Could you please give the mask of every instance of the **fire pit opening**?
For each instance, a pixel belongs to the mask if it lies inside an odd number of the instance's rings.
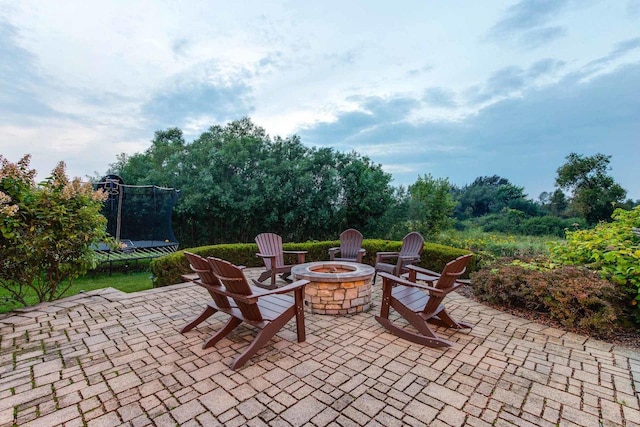
[[[312,313],[336,315],[351,314],[367,311],[371,306],[371,282],[374,272],[373,267],[363,264],[347,262],[328,261],[295,265],[292,269],[292,275],[297,279],[307,279],[310,283],[305,286],[305,305]]]
[[[311,271],[319,273],[342,273],[354,271],[356,269],[351,269],[344,266],[327,266],[321,265],[323,266],[314,267],[310,268]]]

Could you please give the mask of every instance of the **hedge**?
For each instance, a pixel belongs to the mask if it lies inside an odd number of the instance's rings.
[[[183,251],[195,253],[205,257],[212,256],[224,259],[234,264],[249,267],[264,267],[263,261],[255,255],[258,251],[256,244],[222,244],[185,249],[153,260],[150,265],[155,287],[160,287],[182,282],[181,275],[191,272],[189,266]],[[442,270],[445,264],[449,261],[469,252],[464,250],[433,243],[425,243],[420,263],[415,264],[436,271]],[[339,241],[322,241],[324,242],[283,243],[284,250],[307,250],[306,262],[328,260],[328,248],[339,246]],[[403,242],[396,241],[367,239],[363,241],[362,246],[367,252],[363,259],[363,263],[375,266],[376,252],[385,251],[399,251]],[[469,273],[475,270],[476,260],[474,256],[464,277],[468,277]],[[295,262],[293,257],[290,262]]]

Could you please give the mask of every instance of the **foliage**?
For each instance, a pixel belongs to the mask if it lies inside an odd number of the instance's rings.
[[[640,310],[637,305],[640,300],[640,237],[633,233],[633,227],[640,227],[640,205],[630,210],[616,209],[613,214],[611,223],[600,223],[593,229],[567,232],[566,243],[555,243],[550,246],[551,258],[554,262],[569,265],[585,265],[591,269],[599,271],[602,277],[610,280],[627,290],[632,290],[635,298],[632,303],[635,307],[638,318],[640,322]]]
[[[34,293],[38,302],[51,301],[61,296],[73,280],[95,265],[96,258],[92,247],[106,240],[106,220],[100,213],[105,195],[100,191],[93,191],[91,184],[82,184],[78,177],[70,181],[66,176],[64,163],[60,162],[49,177],[37,186],[34,180],[36,171],[29,168],[30,156],[26,155],[16,165],[0,156],[1,165],[0,174],[0,257],[0,287],[7,291],[11,297],[24,305],[28,304],[26,294]]]
[[[436,241],[440,244],[472,252],[476,255],[477,263],[480,267],[486,265],[501,257],[520,257],[525,258],[548,254],[548,241],[553,237],[517,236],[499,233],[490,233],[484,232],[476,228],[471,228],[464,231],[449,230],[438,235]]]
[[[288,138],[270,137],[262,129],[245,118],[223,126],[212,126],[191,143],[185,143],[182,132],[175,128],[157,132],[150,148],[146,152],[127,157],[121,155],[111,171],[121,176],[127,184],[153,184],[170,186],[181,190],[181,196],[174,210],[173,228],[180,242],[187,246],[221,242],[251,242],[257,234],[267,231],[281,234],[285,240],[294,241],[332,238],[348,227],[358,228],[364,235],[379,235],[384,233],[387,225],[380,221],[394,202],[393,189],[390,185],[391,176],[367,158],[354,153],[340,153],[328,148],[306,148],[296,135]]]
[[[586,157],[572,152],[566,158],[567,162],[557,170],[556,185],[562,189],[570,190],[572,194],[571,204],[575,210],[585,217],[588,223],[592,225],[602,220],[609,220],[616,204],[621,204],[626,196],[626,191],[618,184],[607,173],[611,156],[600,154]]]
[[[437,235],[441,231],[452,227],[453,221],[451,217],[453,210],[456,205],[451,192],[452,187],[447,179],[435,179],[429,173],[423,177],[419,176],[417,180],[413,185],[409,186],[410,200],[410,217],[415,230],[421,233],[427,238]]]
[[[184,250],[203,256],[213,256],[221,258],[238,265],[243,265],[247,267],[260,267],[264,265],[261,259],[256,257],[257,245],[253,244],[222,244],[190,248]],[[190,272],[189,265],[184,255],[184,251],[178,252],[153,260],[149,266],[154,277],[154,286],[164,286],[179,283],[181,279],[181,275]],[[467,251],[432,243],[425,243],[422,258],[417,265],[434,270],[441,270],[447,262],[467,253]],[[306,262],[328,260],[328,249],[339,245],[339,241],[323,241],[319,242],[293,243],[283,243],[284,250],[307,250]],[[363,264],[375,265],[376,253],[382,251],[399,251],[402,245],[401,241],[395,241],[371,239],[364,239],[362,247],[366,250],[366,254],[363,258]],[[470,273],[475,267],[475,258],[467,269]],[[293,262],[294,258],[287,261]]]
[[[393,187],[392,201],[381,218],[379,217],[377,231],[373,237],[391,240],[401,240],[407,234],[413,230],[411,222],[409,220],[409,212],[411,200],[410,195],[405,186]]]
[[[572,230],[579,229],[587,227],[586,221],[582,218],[562,218],[550,215],[531,217],[526,216],[520,211],[512,209],[506,209],[498,214],[490,214],[476,219],[475,223],[479,226],[486,232],[492,232],[536,236],[552,236],[563,237],[567,229]]]
[[[486,176],[476,178],[473,183],[456,190],[456,199],[458,203],[453,214],[457,219],[462,220],[500,212],[506,207],[517,209],[530,215],[537,214],[538,208],[534,202],[526,199],[523,187],[514,186],[506,179],[495,175],[490,177]]]
[[[611,283],[598,277],[596,273],[583,267],[565,266],[550,269],[523,263],[514,263],[507,259],[473,273],[471,277],[473,284],[473,292],[480,300],[507,307],[520,308],[546,313],[566,327],[577,328],[605,335],[615,324],[625,318],[621,302],[623,298],[621,290]]]
[[[569,212],[569,201],[564,193],[561,189],[556,189],[553,193],[543,192],[539,197],[541,208],[543,211],[552,216],[561,217],[566,217]]]

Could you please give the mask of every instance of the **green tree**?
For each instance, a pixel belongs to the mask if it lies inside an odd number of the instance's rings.
[[[60,297],[76,278],[95,265],[96,256],[92,248],[99,243],[106,241],[106,219],[100,213],[105,195],[102,191],[94,191],[90,184],[83,183],[77,178],[70,181],[65,174],[65,165],[61,162],[43,182],[36,185],[34,179],[36,171],[29,168],[30,156],[26,155],[16,165],[0,156],[1,165],[0,174],[0,259],[0,286],[11,294],[15,300],[27,306],[29,294],[35,294],[39,302],[50,301]]]
[[[328,148],[309,148],[304,146],[298,136],[272,138],[247,118],[228,123],[224,126],[214,125],[192,142],[185,143],[178,128],[157,132],[150,148],[143,153],[119,158],[113,169],[128,184],[158,184],[181,189],[181,196],[174,209],[173,228],[181,244],[189,246],[224,242],[252,242],[256,234],[267,231],[278,233],[287,241],[334,238],[345,228],[356,227],[368,236],[380,229],[379,221],[393,201],[393,189],[389,184],[391,177],[367,158],[354,153],[340,153]]]
[[[475,178],[474,182],[456,191],[458,204],[455,210],[455,217],[461,220],[479,217],[492,213],[499,213],[506,207],[533,211],[536,209],[530,206],[534,202],[527,201],[524,192],[524,188],[513,185],[505,178],[496,175]],[[518,207],[513,205],[519,203]]]
[[[409,192],[411,196],[410,207],[410,219],[415,222],[416,226],[415,228],[426,237],[434,236],[444,229],[450,228],[453,224],[453,219],[451,216],[456,205],[451,192],[451,185],[448,180],[443,178],[435,179],[429,173],[423,177],[418,177],[417,181],[409,187]]]
[[[617,204],[621,204],[626,196],[626,191],[607,174],[611,157],[599,153],[592,156],[583,156],[572,152],[566,158],[567,162],[557,170],[556,186],[562,189],[570,191],[572,195],[571,204],[574,210],[584,217],[591,226],[602,220],[609,220]]]
[[[338,170],[340,177],[340,196],[341,219],[340,228],[356,228],[366,235],[378,234],[378,222],[392,203],[393,190],[389,184],[391,180],[391,175],[383,171],[381,165],[372,163],[367,157],[360,156],[354,152],[338,155]]]
[[[539,198],[542,209],[548,214],[554,216],[561,217],[565,217],[568,212],[569,202],[564,192],[560,189],[556,189],[553,193],[544,192],[540,194]]]

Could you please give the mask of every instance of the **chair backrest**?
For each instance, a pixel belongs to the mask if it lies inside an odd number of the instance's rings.
[[[228,298],[223,295],[214,292],[212,288],[221,286],[221,284],[215,275],[208,261],[204,258],[202,256],[185,251],[184,254],[190,264],[190,268],[199,276],[201,284],[208,292],[217,305],[222,308],[230,308],[230,303]]]
[[[230,294],[237,294],[239,296],[244,296],[251,295],[253,292],[243,272],[239,267],[234,265],[227,261],[213,257],[208,257],[208,261],[214,273],[219,281]],[[245,298],[235,298],[231,295],[232,298],[246,319],[253,321],[262,321],[263,319],[256,301],[247,303]]]
[[[340,234],[340,258],[351,258],[356,259],[361,248],[362,243],[363,239],[363,235],[357,230],[353,229],[347,229]]]
[[[404,237],[402,241],[402,245],[400,253],[401,256],[420,256],[424,248],[424,238],[420,233],[416,232],[411,232]]]
[[[466,270],[466,268],[473,255],[472,254],[468,254],[459,257],[447,263],[441,273],[435,285],[436,288],[444,290],[451,288],[460,275],[462,275]],[[426,313],[431,313],[436,310],[446,295],[446,293],[441,296],[437,296],[431,295],[423,311]]]
[[[276,255],[275,262],[276,260],[276,265],[272,266],[271,260],[267,258],[264,258],[265,266],[267,270],[276,267],[274,268],[285,266],[284,261],[282,237],[274,233],[261,233],[256,236],[255,240],[258,247],[258,251],[262,254],[269,255]]]

